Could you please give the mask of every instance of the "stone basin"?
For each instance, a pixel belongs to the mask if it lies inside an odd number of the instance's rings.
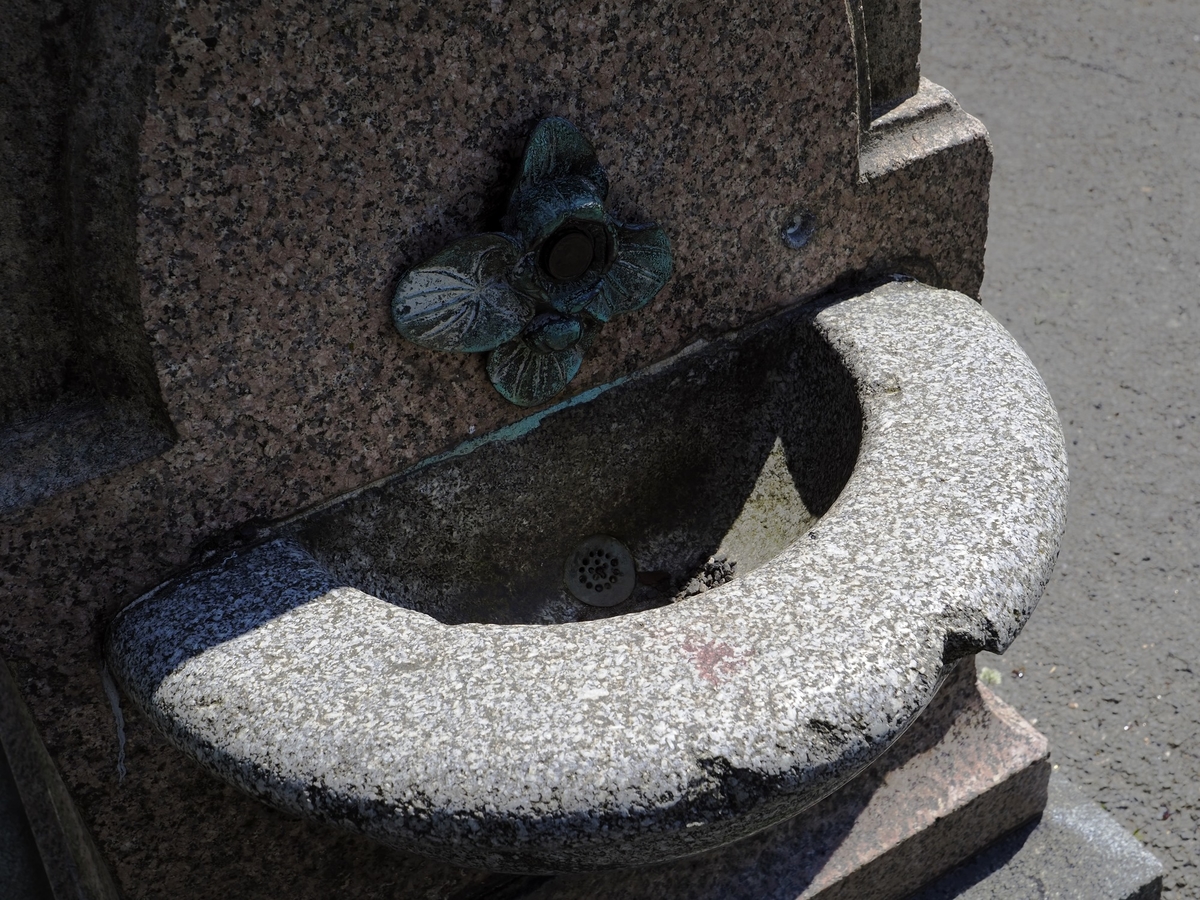
[[[281,809],[365,833],[389,845],[466,866],[508,872],[545,873],[627,867],[679,857],[723,845],[803,811],[872,763],[917,718],[957,660],[981,650],[1004,651],[1030,616],[1052,568],[1065,520],[1066,456],[1055,410],[1038,373],[1011,337],[974,300],[908,280],[820,300],[688,350],[622,381],[588,392],[280,525],[264,541],[162,585],[121,612],[108,632],[107,661],[127,692],[177,746],[217,775]],[[630,549],[639,574],[630,599],[609,608],[581,604],[562,587],[565,559],[593,534],[613,536]]]

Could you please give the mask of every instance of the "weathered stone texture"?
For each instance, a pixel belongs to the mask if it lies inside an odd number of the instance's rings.
[[[493,394],[479,357],[428,353],[403,342],[388,320],[388,295],[402,270],[456,237],[495,225],[528,129],[542,115],[564,114],[587,134],[611,176],[614,213],[664,225],[676,247],[676,276],[647,309],[613,323],[569,390],[583,391],[870,271],[909,270],[931,283],[975,295],[980,281],[990,152],[979,124],[957,111],[949,131],[928,134],[917,120],[896,138],[928,148],[921,157],[867,172],[859,159],[858,74],[845,5],[837,0],[788,7],[748,0],[721,11],[690,1],[626,7],[493,3],[484,4],[218,3],[104,5],[79,16],[88,40],[71,50],[92,75],[74,89],[56,75],[23,95],[22,71],[59,72],[30,48],[64,24],[39,12],[11,33],[23,49],[6,58],[6,120],[42,150],[4,183],[21,237],[11,256],[35,276],[14,306],[13,328],[40,341],[16,350],[44,373],[15,390],[11,408],[61,396],[60,364],[75,337],[95,338],[97,385],[135,405],[135,446],[84,472],[33,492],[0,519],[0,645],[74,797],[128,895],[243,892],[365,896],[378,889],[360,873],[385,858],[402,880],[405,864],[375,847],[284,820],[187,765],[135,714],[128,723],[128,778],[117,782],[113,718],[100,683],[98,645],[111,615],[207,547],[373,481],[524,414]],[[80,164],[70,225],[48,189],[62,142],[64,92],[74,98]],[[64,270],[93,285],[74,333],[44,325]],[[788,247],[781,234],[801,211],[815,216],[816,230],[803,248]],[[19,116],[44,105],[46,118],[23,132]]]

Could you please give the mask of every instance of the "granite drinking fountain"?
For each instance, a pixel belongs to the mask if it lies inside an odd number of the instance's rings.
[[[841,786],[890,747],[923,711],[958,661],[982,649],[1003,652],[1033,610],[1055,558],[1064,515],[1067,470],[1056,412],[1034,368],[1007,333],[969,297],[904,280],[829,299],[779,316],[567,401],[280,525],[265,541],[170,582],[125,609],[113,626],[109,657],[114,674],[172,741],[209,770],[281,809],[355,829],[402,849],[494,872],[550,873],[647,865],[719,847],[795,815]],[[600,571],[575,547],[599,536],[615,537],[633,559]],[[624,581],[632,589],[617,603],[603,592]],[[570,588],[587,578],[581,601]]]
[[[158,5],[134,1],[89,12],[71,105],[74,216],[78,308],[55,327],[97,328],[96,365],[115,375],[82,400],[66,391],[48,415],[18,391],[0,394],[0,563],[17,602],[4,619],[4,646],[56,806],[36,822],[68,821],[60,871],[112,872],[126,896],[562,898],[903,897],[1039,814],[1048,802],[1047,741],[974,679],[974,653],[1005,650],[1031,615],[1053,566],[1064,521],[1067,465],[1055,409],[1031,361],[979,303],[991,154],[985,128],[918,72],[920,7],[914,2],[702,5],[670,0],[624,8],[507,2],[311,7],[298,2]],[[94,414],[100,431],[134,419],[152,438],[58,441],[55,422]],[[25,370],[53,381],[51,353],[28,351]],[[89,317],[91,291],[101,291],[109,313]]]

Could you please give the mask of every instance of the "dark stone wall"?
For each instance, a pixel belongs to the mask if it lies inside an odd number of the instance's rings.
[[[917,92],[920,78],[919,53],[921,42],[921,15],[920,0],[862,0],[870,76],[871,106],[874,116],[889,109]]]
[[[3,135],[3,322],[0,393],[0,612],[0,649],[80,811],[126,896],[360,897],[445,895],[478,882],[476,874],[408,858],[269,810],[202,772],[172,749],[135,710],[126,709],[125,779],[117,777],[117,727],[102,680],[99,648],[112,615],[139,595],[228,540],[367,484],[527,414],[496,395],[477,356],[426,351],[402,341],[389,320],[389,294],[403,270],[457,237],[494,227],[530,127],[544,115],[565,115],[588,136],[611,177],[610,207],[617,216],[662,224],[675,248],[676,275],[647,308],[610,323],[565,396],[590,389],[833,288],[874,274],[909,271],[936,285],[976,294],[981,279],[990,152],[983,129],[959,111],[940,130],[897,133],[909,156],[863,170],[858,62],[844,0],[794,5],[738,0],[714,17],[710,4],[681,0],[609,8],[590,3],[440,2],[119,2],[44,7],[20,0],[0,8]],[[788,230],[805,222],[804,242]]]
[[[0,14],[0,224],[0,419],[0,512],[28,505],[81,482],[166,449],[174,435],[162,399],[142,319],[136,259],[138,141],[159,33],[156,4],[138,1],[97,5],[79,0],[47,4],[13,0]]]

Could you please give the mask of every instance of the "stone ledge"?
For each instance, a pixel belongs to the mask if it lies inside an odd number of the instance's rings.
[[[1050,769],[1046,739],[1012,709],[975,681],[974,658],[963,661],[928,709],[888,753],[855,780],[795,818],[717,851],[666,864],[603,874],[560,876],[514,895],[533,900],[753,900],[784,898],[799,900],[899,900],[1039,814],[1045,803]]]
[[[893,171],[942,153],[951,148],[976,141],[989,142],[987,130],[979,120],[965,112],[949,91],[925,78],[921,78],[919,91],[912,97],[872,121],[870,129],[862,135],[859,156],[860,181],[866,182],[880,178]]]

